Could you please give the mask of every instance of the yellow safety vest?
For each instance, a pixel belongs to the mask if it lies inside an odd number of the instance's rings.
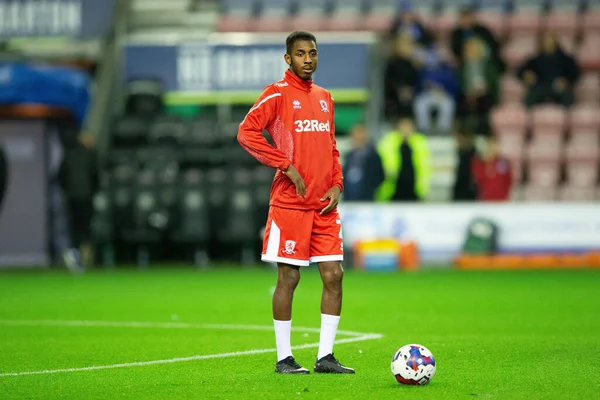
[[[400,152],[400,148],[403,138],[402,134],[398,131],[393,131],[384,136],[378,145],[378,152],[381,158],[385,176],[385,180],[379,187],[376,194],[376,201],[387,201],[391,200],[396,190],[397,179],[400,172],[402,162]],[[408,143],[412,149],[413,161],[415,172],[415,193],[419,199],[423,199],[429,193],[432,168],[429,149],[426,137],[424,135],[415,132],[409,136]]]

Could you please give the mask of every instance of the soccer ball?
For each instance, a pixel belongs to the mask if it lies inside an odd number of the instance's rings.
[[[436,362],[431,352],[424,346],[417,344],[409,344],[400,348],[393,356],[391,364],[391,370],[396,379],[400,384],[411,385],[424,385],[428,384],[435,374],[436,370]]]

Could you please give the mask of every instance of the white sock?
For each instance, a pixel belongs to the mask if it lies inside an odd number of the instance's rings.
[[[275,336],[276,340],[277,354],[277,360],[280,361],[292,355],[291,346],[291,320],[285,321],[274,320]]]
[[[340,316],[329,315],[325,314],[321,314],[321,323],[320,340],[317,361],[329,354],[333,353],[333,347],[339,322]]]

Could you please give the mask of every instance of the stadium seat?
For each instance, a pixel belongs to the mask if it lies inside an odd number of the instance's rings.
[[[574,161],[581,161],[593,163],[597,163],[600,159],[600,151],[597,145],[590,145],[590,143],[585,142],[581,139],[576,139],[570,141],[566,148],[565,153],[567,160]]]
[[[583,187],[567,185],[563,185],[559,190],[558,194],[558,198],[560,201],[571,202],[591,202],[596,200],[597,196],[596,191],[594,187]]]
[[[380,1],[371,1],[371,7],[365,19],[365,28],[368,30],[383,33],[389,31],[396,16],[398,11],[398,0],[382,0]]]
[[[546,202],[555,201],[557,197],[557,191],[556,187],[542,187],[534,185],[525,185],[523,193],[523,200],[526,202]]]
[[[600,33],[600,10],[587,11],[583,16],[582,23],[582,27],[583,31],[587,34],[595,34]]]
[[[539,137],[547,138],[552,137],[560,141],[564,135],[567,127],[568,119],[568,114],[565,108],[557,105],[545,104],[536,106],[530,111],[531,118],[530,122],[534,138]]]
[[[216,124],[215,122],[209,120],[197,119],[192,121],[186,135],[185,142],[190,146],[194,146],[206,148],[211,148],[215,147],[220,143],[220,139]]]
[[[296,8],[296,12],[291,21],[292,28],[312,31],[318,31],[326,28],[326,20],[328,12],[328,3],[321,0],[304,0],[297,3]]]
[[[222,216],[227,214],[226,203],[230,187],[229,178],[226,167],[215,167],[206,171],[206,187],[207,187],[211,236],[216,237],[219,230],[223,223]]]
[[[593,147],[597,147],[599,143],[599,130],[595,129],[585,128],[586,127],[578,128],[576,127],[571,129],[570,138],[570,143],[578,142],[585,146]]]
[[[443,13],[436,16],[431,17],[425,21],[427,28],[432,31],[438,44],[443,47],[448,48],[450,47],[450,43],[451,35],[452,31],[456,25],[457,21],[457,16],[453,13]]]
[[[257,165],[258,161],[243,148],[237,143],[233,143],[230,145],[225,147],[221,150],[224,154],[225,159],[228,165],[232,166],[249,167],[253,167]]]
[[[527,112],[524,106],[520,104],[505,104],[492,108],[490,118],[492,127],[494,131],[503,131],[510,129],[524,133],[528,126],[528,117]]]
[[[166,233],[170,222],[170,210],[165,208],[163,202],[164,197],[157,172],[150,169],[145,169],[140,171],[135,182],[134,193],[134,199],[132,207],[133,226],[129,229],[123,230],[123,238],[126,243],[136,247],[136,260],[139,267],[144,268],[148,266],[150,259],[150,249],[160,242]],[[174,200],[174,195],[169,198]]]
[[[528,167],[528,184],[540,187],[555,187],[560,180],[560,166],[557,160],[530,161]]]
[[[513,0],[514,11],[515,13],[534,14],[539,14],[537,15],[543,14],[548,11],[549,5],[547,0]]]
[[[512,177],[513,185],[518,185],[523,181],[524,175],[524,164],[522,158],[511,158],[510,156],[506,156],[509,160],[511,167],[511,173]]]
[[[600,71],[600,36],[591,36],[587,34],[577,52],[577,61],[580,67],[585,71]]]
[[[530,57],[534,55],[537,48],[537,37],[531,34],[523,34],[512,38],[504,47],[501,52],[509,70],[515,70]]]
[[[256,206],[256,216],[255,221],[257,226],[264,227],[266,223],[269,209],[270,191],[274,176],[274,170],[264,166],[259,166],[254,169],[253,175],[254,198]]]
[[[549,5],[552,12],[567,12],[579,14],[582,12],[584,6],[585,0],[549,0]]]
[[[242,263],[249,265],[255,262],[256,256],[254,250],[254,246],[259,236],[260,227],[255,222],[256,206],[253,183],[253,169],[239,168],[230,169],[230,187],[225,202],[227,213],[221,216],[221,223],[218,230],[218,236],[220,241],[228,245],[233,249],[241,249],[242,253],[240,254]]]
[[[498,139],[498,143],[501,154],[506,157],[512,160],[520,160],[523,158],[524,144],[524,136],[519,133],[521,132],[509,131],[505,132],[499,131],[501,132],[496,132],[496,136]]]
[[[578,161],[576,160],[567,162],[566,167],[566,181],[572,186],[580,187],[595,188],[598,181],[598,159],[590,162],[588,161]]]
[[[147,143],[148,123],[143,118],[135,116],[125,116],[117,119],[112,132],[112,143],[113,147],[128,147],[132,148],[142,146]]]
[[[145,151],[140,151],[139,155],[143,169],[152,172],[154,175],[156,185],[165,186],[172,186],[175,184],[180,172],[179,159],[180,155],[178,151],[172,151],[171,149],[163,147],[159,147],[155,149],[149,149]]]
[[[250,30],[260,32],[281,32],[286,30],[292,5],[292,0],[259,0],[260,16],[250,23],[251,27]]]
[[[583,103],[591,105],[597,108],[600,104],[600,76],[596,73],[584,73],[581,77],[576,85],[575,90],[575,98],[577,103]]]
[[[141,79],[137,80],[132,80],[128,82],[125,88],[125,113],[128,115],[138,116],[144,118],[151,118],[160,114],[163,108],[163,100],[164,88],[163,83],[157,80],[147,79]]]
[[[420,17],[425,19],[438,13],[445,10],[441,10],[442,5],[440,1],[436,0],[416,0],[412,2],[412,6],[415,13]]]
[[[111,202],[113,205],[113,217],[115,236],[117,240],[122,240],[123,234],[126,230],[132,229],[133,225],[132,209],[133,207],[133,187],[139,168],[134,159],[129,161],[117,164],[108,172],[110,183],[109,191],[111,198]]]
[[[476,0],[471,3],[476,7],[478,12],[487,13],[505,14],[510,12],[514,6],[514,0]]]
[[[244,32],[250,30],[252,27],[252,18],[255,11],[255,4],[254,0],[223,0],[221,3],[224,9],[217,23],[216,30],[220,32]]]
[[[152,145],[167,146],[173,147],[183,145],[187,135],[188,126],[179,118],[172,116],[162,116],[155,119],[149,129],[149,141]]]
[[[526,150],[526,157],[531,162],[536,162],[540,161],[547,162],[554,162],[558,164],[561,158],[562,152],[562,138],[556,136],[540,135],[538,136],[534,136],[534,140],[529,144]]]
[[[569,115],[569,124],[572,130],[577,131],[589,130],[592,131],[600,132],[600,114],[597,107],[586,104],[576,104],[571,108]]]
[[[500,86],[501,94],[501,103],[506,104],[512,103],[523,104],[525,89],[524,91],[524,86],[518,79],[511,75],[507,74],[502,77]]]
[[[111,251],[111,245],[114,241],[113,197],[112,199],[109,189],[104,189],[95,193],[93,200],[93,214],[91,220],[91,230],[94,243],[99,251],[100,263],[106,267],[112,267],[114,264],[114,256]]]
[[[333,13],[328,20],[326,24],[326,29],[332,31],[352,31],[361,29],[363,25],[363,16],[364,12],[363,5],[364,5],[362,0],[334,0],[332,3],[333,9]]]
[[[181,176],[178,187],[177,203],[174,212],[175,213],[173,229],[171,231],[171,240],[175,243],[183,245],[186,253],[190,253],[196,265],[203,266],[207,264],[209,260],[207,249],[210,238],[210,232],[209,207],[207,199],[207,191],[205,176],[201,170],[197,169],[188,169]]]
[[[504,41],[507,35],[507,24],[508,19],[506,13],[492,12],[479,12],[477,16],[478,22],[489,29],[496,37],[500,42]]]
[[[531,12],[517,12],[508,16],[508,32],[513,39],[530,36],[534,37],[540,32],[542,20],[539,13]]]
[[[122,238],[126,244],[135,247],[138,266],[142,268],[148,266],[151,249],[155,249],[155,244],[166,238],[172,219],[171,215],[176,199],[175,184],[178,180],[179,170],[178,152],[164,147],[141,149],[136,153],[141,167],[130,187],[133,199],[131,203],[130,212],[133,224],[122,231]]]
[[[597,147],[599,144],[599,134],[597,130],[592,130],[585,128],[571,130],[570,139],[571,142],[578,142],[585,146],[593,147]]]
[[[567,52],[572,53],[575,51],[575,41],[579,32],[579,15],[576,13],[563,10],[558,11],[554,11],[547,16],[545,22],[545,28],[558,34],[561,40],[561,43]]]

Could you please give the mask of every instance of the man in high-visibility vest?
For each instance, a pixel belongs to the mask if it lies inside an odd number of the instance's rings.
[[[427,138],[422,134],[415,131],[415,126],[410,118],[401,118],[397,125],[397,129],[385,135],[378,145],[378,152],[381,158],[385,174],[385,179],[378,189],[376,197],[377,201],[423,201],[429,192],[432,166]]]

